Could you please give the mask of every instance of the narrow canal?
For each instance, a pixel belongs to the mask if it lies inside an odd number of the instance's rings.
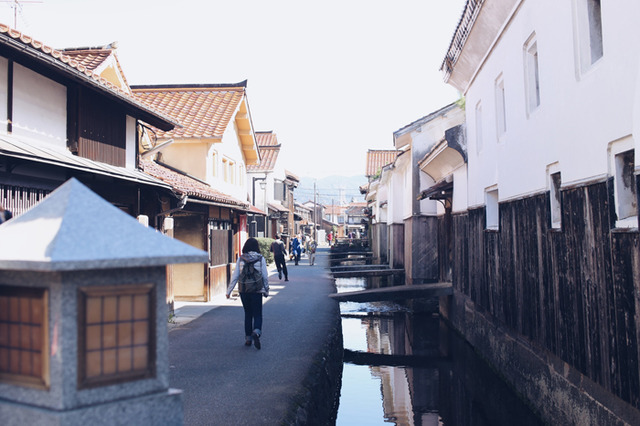
[[[437,314],[433,303],[411,308],[405,305],[392,302],[376,302],[364,303],[342,302],[340,306],[345,351],[342,382],[336,424],[349,426],[387,424],[425,426],[439,425],[452,426],[466,426],[539,425],[543,424],[481,358],[477,356],[471,347],[445,325]],[[358,278],[337,278],[337,292],[354,291],[380,286],[380,282]]]

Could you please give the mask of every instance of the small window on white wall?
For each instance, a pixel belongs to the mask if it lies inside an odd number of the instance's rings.
[[[527,106],[527,112],[530,113],[537,109],[540,104],[540,92],[539,67],[537,41],[534,33],[527,41],[524,46],[524,58],[526,90]]]
[[[494,187],[495,188],[488,188],[485,193],[485,198],[486,230],[499,230],[499,202],[498,189]]]
[[[217,151],[213,151],[212,154],[211,165],[212,175],[213,177],[217,177],[218,175],[218,155]]]
[[[549,177],[550,205],[551,227],[555,229],[561,228],[561,216],[562,212],[561,205],[561,175],[560,171],[554,172],[550,169],[548,179]]]
[[[225,182],[229,182],[229,161],[225,158],[222,159],[223,177]]]
[[[229,163],[229,178],[228,182],[232,184],[235,184],[236,182],[236,166],[235,162],[231,161]]]
[[[476,149],[477,153],[481,152],[483,148],[483,140],[482,117],[482,106],[480,102],[476,105],[475,112],[475,123]]]
[[[637,210],[637,198],[635,177],[634,174],[635,162],[634,149],[615,154],[615,172],[614,181],[616,205],[616,211],[619,222],[617,226],[637,226],[636,218],[638,213]]]
[[[584,71],[588,69],[603,56],[603,40],[602,29],[601,6],[601,0],[576,0],[577,14],[578,50],[581,70]]]
[[[507,129],[506,116],[505,95],[504,79],[501,74],[495,82],[495,93],[496,113],[496,117],[497,135],[499,139],[505,134]]]

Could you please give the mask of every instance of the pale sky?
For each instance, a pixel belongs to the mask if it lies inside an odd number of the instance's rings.
[[[280,157],[284,167],[300,176],[321,177],[332,175],[364,175],[366,149],[393,149],[393,132],[459,98],[457,91],[444,83],[439,70],[466,0],[326,0],[319,2],[300,0],[105,0],[26,0],[19,8],[17,29],[54,48],[106,45],[118,41],[117,54],[129,84],[185,84],[232,83],[248,80],[247,94],[255,130],[273,130],[282,146]],[[14,14],[11,3],[0,2],[0,22],[13,26]]]

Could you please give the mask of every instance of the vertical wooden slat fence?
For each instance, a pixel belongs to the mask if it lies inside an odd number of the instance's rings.
[[[478,310],[490,314],[497,322],[557,356],[600,385],[640,409],[639,334],[640,238],[637,230],[616,230],[613,226],[611,181],[562,189],[562,225],[559,230],[551,228],[549,193],[542,194],[499,204],[500,226],[498,231],[485,231],[485,209],[473,209],[453,217],[453,283],[456,290],[470,298]]]

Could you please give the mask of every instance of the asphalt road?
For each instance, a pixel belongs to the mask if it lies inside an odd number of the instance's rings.
[[[319,249],[314,266],[309,266],[307,258],[303,258],[298,266],[288,262],[289,281],[278,280],[277,273],[270,275],[271,295],[263,304],[262,350],[244,346],[243,310],[239,299],[207,304],[182,304],[176,311],[176,323],[170,326],[169,339],[170,387],[183,390],[184,424],[189,425],[278,425],[286,416],[293,398],[301,392],[303,382],[335,319],[335,302],[327,296],[334,291],[328,268],[328,250]]]

